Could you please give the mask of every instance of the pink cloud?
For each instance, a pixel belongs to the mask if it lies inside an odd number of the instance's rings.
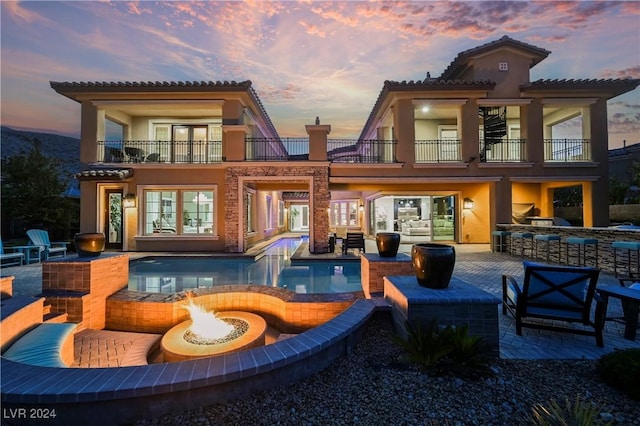
[[[621,70],[616,70],[606,69],[600,74],[600,78],[605,78],[607,79],[612,78],[616,79],[621,78],[632,78],[636,79],[640,78],[640,64],[635,66]]]
[[[316,26],[308,23],[304,21],[300,21],[299,24],[300,25],[305,28],[306,33],[310,35],[317,36],[321,38],[325,38],[326,37],[326,33],[322,30],[321,30]]]

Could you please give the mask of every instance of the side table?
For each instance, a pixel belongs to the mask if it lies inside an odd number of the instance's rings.
[[[640,285],[634,284],[635,288],[633,286],[628,288],[621,286],[604,286],[597,289],[598,293],[603,297],[605,305],[605,314],[608,304],[608,298],[612,297],[620,299],[622,304],[623,314],[623,318],[615,317],[606,318],[606,320],[611,320],[625,324],[624,338],[630,340],[635,341],[636,336],[636,332],[638,328],[638,317],[640,310]]]
[[[25,264],[27,265],[32,263],[32,261],[37,263],[41,261],[41,255],[44,250],[44,246],[34,245],[30,245],[28,246],[11,246],[10,248],[20,252],[24,255]]]

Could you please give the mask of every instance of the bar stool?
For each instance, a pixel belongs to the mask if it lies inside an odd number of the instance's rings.
[[[539,260],[539,248],[546,248],[546,260],[548,264],[550,260],[551,246],[552,241],[557,241],[557,262],[560,263],[561,261],[561,239],[560,235],[550,234],[539,234],[534,236],[535,248],[535,257]],[[542,245],[542,247],[538,246]]]
[[[570,246],[575,245],[577,246],[577,254],[578,266],[586,266],[587,258],[587,247],[591,246],[594,250],[596,252],[592,253],[591,259],[595,262],[595,267],[598,267],[598,240],[594,238],[569,237],[565,239],[566,247],[566,264],[571,266]]]
[[[492,252],[503,252],[507,251],[507,237],[511,236],[511,231],[505,231],[497,230],[492,232]],[[495,243],[497,239],[497,244]]]
[[[614,276],[619,279],[620,283],[624,286],[624,281],[634,281],[640,279],[640,242],[626,241],[614,241],[612,245],[614,264]],[[633,268],[632,262],[633,256],[632,256],[635,251],[635,271]]]
[[[527,239],[529,242],[529,249],[532,256],[533,256],[533,238],[534,234],[529,232],[520,232],[516,233],[511,233],[511,254],[513,255],[516,250],[516,241],[520,241],[520,256],[523,258]]]

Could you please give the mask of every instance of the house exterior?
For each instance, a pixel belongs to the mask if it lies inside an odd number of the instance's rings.
[[[307,139],[281,139],[249,82],[50,83],[55,91],[82,104],[81,159],[87,169],[77,176],[81,183],[81,231],[106,233],[109,248],[136,251],[206,251],[243,252],[254,243],[290,230],[308,233],[311,253],[329,251],[329,233],[356,228],[373,237],[378,232],[400,232],[404,241],[446,241],[460,243],[488,243],[496,224],[540,220],[553,217],[553,189],[578,185],[582,187],[585,226],[608,226],[608,155],[607,100],[637,88],[640,80],[530,80],[529,70],[548,56],[550,51],[506,37],[460,53],[440,76],[419,81],[386,81],[357,141],[330,140],[331,125],[318,122],[306,126]],[[118,128],[118,138],[107,137],[109,127]]]

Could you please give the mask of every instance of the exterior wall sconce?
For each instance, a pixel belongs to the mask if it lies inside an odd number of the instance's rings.
[[[359,206],[359,211],[362,212],[364,211],[364,205],[361,203]]]
[[[132,193],[129,193],[124,196],[123,201],[123,207],[126,208],[135,208],[137,199],[136,195]]]
[[[468,198],[464,198],[463,203],[463,209],[468,210],[469,210],[473,209],[474,205],[474,201],[472,199]]]

